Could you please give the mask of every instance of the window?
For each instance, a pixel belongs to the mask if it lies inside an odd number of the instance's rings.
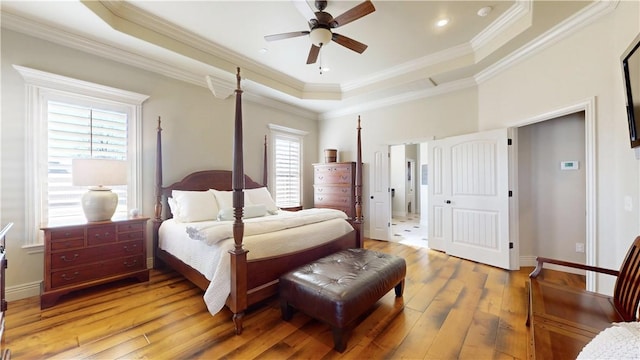
[[[46,203],[43,207],[44,218],[51,222],[80,221],[84,219],[82,210],[78,205],[78,199],[87,191],[85,186],[72,186],[72,173],[71,160],[75,158],[83,158],[127,160],[127,131],[128,117],[126,112],[114,111],[101,109],[99,103],[92,106],[70,104],[49,100],[47,104],[47,182],[41,191]],[[118,205],[114,216],[127,216],[127,185],[110,187],[118,196]]]
[[[27,125],[26,171],[27,187],[26,219],[27,227],[25,246],[42,246],[43,240],[39,225],[54,222],[85,221],[79,199],[87,188],[71,186],[71,158],[104,158],[126,160],[128,165],[128,185],[111,188],[120,196],[116,214],[126,214],[129,209],[137,208],[141,202],[140,178],[141,166],[141,104],[148,96],[13,65],[26,81]]]
[[[273,196],[277,206],[283,208],[301,206],[302,202],[301,190],[302,186],[302,159],[303,137],[307,132],[271,124],[269,126],[271,133],[271,161],[272,171],[271,188]]]

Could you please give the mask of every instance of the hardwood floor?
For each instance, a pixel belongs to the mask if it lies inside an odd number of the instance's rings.
[[[64,296],[55,307],[40,311],[38,297],[9,302],[6,320],[6,343],[15,359],[38,359],[43,358],[66,359],[189,359],[193,358],[260,359],[348,358],[367,359],[480,359],[527,358],[526,302],[525,283],[531,268],[511,272],[448,256],[442,253],[396,243],[366,240],[365,247],[402,256],[408,261],[404,297],[396,299],[393,290],[384,296],[354,330],[349,339],[347,350],[341,354],[334,351],[330,327],[297,312],[291,322],[281,321],[277,299],[272,299],[250,311],[245,317],[245,330],[241,336],[234,335],[231,313],[226,309],[214,316],[210,315],[202,299],[202,291],[174,272],[152,270],[149,283],[125,281]]]

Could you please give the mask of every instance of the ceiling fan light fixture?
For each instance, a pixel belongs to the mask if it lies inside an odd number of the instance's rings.
[[[310,32],[309,36],[312,42],[315,46],[321,47],[328,44],[331,40],[332,36],[332,32],[328,29],[319,27],[314,29]]]

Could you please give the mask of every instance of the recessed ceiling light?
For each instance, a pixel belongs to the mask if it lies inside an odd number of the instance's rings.
[[[446,26],[449,22],[449,19],[445,18],[444,19],[438,20],[436,24],[437,27],[442,27]]]
[[[487,6],[478,10],[477,15],[481,17],[485,17],[486,16],[492,11],[492,7],[491,6]]]

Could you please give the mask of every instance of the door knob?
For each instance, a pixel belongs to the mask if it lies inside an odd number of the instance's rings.
[[[451,201],[450,200],[446,200],[445,203],[447,204],[451,204]]]
[[[370,196],[370,199],[374,199],[374,196]]]

